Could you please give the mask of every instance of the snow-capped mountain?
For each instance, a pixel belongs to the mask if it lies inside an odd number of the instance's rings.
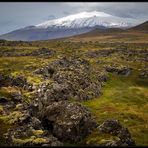
[[[43,23],[36,25],[36,27],[41,28],[45,28],[52,27],[57,28],[55,27],[64,28],[78,28],[89,27],[93,27],[97,25],[99,26],[110,27],[120,27],[118,28],[124,27],[128,27],[132,26],[136,24],[136,20],[135,19],[123,18],[115,16],[102,12],[92,11],[94,12],[83,12],[67,16],[59,19],[55,19],[53,20],[47,21]]]
[[[127,18],[123,18],[111,15],[103,12],[93,11],[91,12],[83,12],[75,14],[70,15],[62,18],[50,20],[34,26],[28,26],[24,28],[19,29],[6,34],[0,36],[0,39],[15,40],[31,41],[34,40],[42,40],[53,39],[71,36],[80,34],[88,32],[97,27],[97,28],[101,29],[112,28],[126,28],[134,26],[138,24],[136,20],[135,19]]]

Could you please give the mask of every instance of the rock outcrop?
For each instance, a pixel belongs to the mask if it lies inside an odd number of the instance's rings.
[[[0,57],[12,57],[27,56],[41,56],[39,57],[44,56],[46,57],[47,55],[47,57],[52,56],[55,54],[55,51],[51,49],[45,48],[41,48],[34,50],[31,52],[26,52],[28,53],[22,52],[19,53],[18,50],[15,49],[11,50],[4,50],[0,51]]]
[[[131,135],[128,129],[124,127],[120,124],[118,120],[111,119],[113,120],[107,120],[102,124],[98,127],[99,131],[103,132],[101,133],[106,133],[110,134],[114,136],[116,136],[120,139],[118,140],[114,140],[103,144],[106,146],[135,146],[135,143],[131,136]]]
[[[115,74],[128,76],[131,72],[132,68],[131,68],[124,66],[123,66],[109,65],[105,67],[106,71],[108,72],[115,73]]]
[[[91,132],[95,127],[96,129],[96,123],[94,119],[92,117],[89,111],[79,103],[72,103],[65,101],[57,101],[59,102],[50,103],[47,107],[40,110],[40,117],[45,127],[52,132],[54,136],[63,141],[69,141],[73,143],[75,142],[79,142],[81,140],[86,136],[91,133]]]
[[[20,87],[27,90],[32,91],[33,89],[33,85],[29,83],[28,83],[26,78],[22,76],[12,77],[14,76],[8,75],[0,74],[0,87],[2,87],[15,86]]]
[[[41,86],[38,90],[39,94],[39,98],[41,97],[45,98],[44,101],[46,104],[46,100],[51,100],[55,101],[60,100],[66,100],[70,98],[72,98],[76,100],[86,100],[91,99],[97,96],[101,95],[101,88],[103,84],[103,82],[107,80],[107,76],[105,74],[101,75],[100,76],[100,72],[95,72],[93,68],[92,68],[87,60],[81,59],[71,59],[63,58],[59,60],[51,63],[47,66],[44,68],[39,69],[35,71],[36,74],[40,74],[44,76],[45,79],[50,79],[53,81],[47,86]]]

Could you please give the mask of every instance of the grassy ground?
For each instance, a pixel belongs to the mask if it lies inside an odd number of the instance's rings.
[[[91,111],[99,123],[101,123],[105,120],[111,118],[117,119],[124,125],[128,128],[132,135],[137,145],[148,145],[148,109],[147,111],[148,105],[148,83],[137,78],[137,77],[134,73],[127,77],[114,75],[110,75],[110,80],[108,81],[103,89],[103,95],[99,98],[97,98],[93,100],[83,102],[83,105],[87,106]],[[86,138],[90,141],[94,141],[97,143],[97,142],[100,136],[99,133],[94,132],[93,134]]]

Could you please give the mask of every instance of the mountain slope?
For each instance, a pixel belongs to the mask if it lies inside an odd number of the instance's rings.
[[[135,31],[133,30],[140,31],[144,31],[148,32],[148,21],[145,22],[141,24],[136,26],[129,29],[130,30]]]
[[[26,41],[43,40],[52,39],[66,37],[76,35],[87,32],[91,30],[91,28],[84,28],[78,29],[80,28],[74,29],[67,29],[67,30],[65,29],[53,30],[49,28],[45,29],[37,28],[28,29],[24,28],[26,29],[21,29],[5,34],[0,36],[0,39],[13,40],[17,40],[15,41],[19,40]]]
[[[99,36],[111,34],[124,32],[127,31],[119,28],[114,28],[100,29],[96,28],[94,29],[89,32],[78,35],[74,36],[77,37],[90,37]]]
[[[73,37],[68,37],[64,39],[63,37],[63,41],[64,40],[75,42],[86,41],[90,41],[97,42],[95,41],[104,42],[113,42],[117,43],[118,42],[135,43],[148,43],[148,35],[147,22],[144,23],[139,25],[138,25],[129,29],[112,28],[100,29],[96,29],[89,31],[89,32],[78,35],[72,36]]]
[[[94,12],[83,12],[71,15],[61,18],[48,21],[42,23],[34,26],[30,26],[17,30],[11,32],[0,36],[0,39],[13,40],[31,41],[36,40],[41,40],[54,39],[72,36],[75,35],[77,35],[88,32],[92,30],[97,27],[97,28],[101,29],[112,28],[128,28],[135,25],[138,22],[136,20],[132,19],[123,18],[115,16],[102,12],[92,11]]]

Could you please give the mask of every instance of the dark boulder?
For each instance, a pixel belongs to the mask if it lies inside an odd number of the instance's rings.
[[[142,70],[139,75],[140,78],[145,79],[143,78],[148,78],[148,70],[146,69],[144,70]]]
[[[8,103],[9,100],[5,97],[0,97],[0,104],[4,104]]]
[[[124,66],[110,65],[108,66],[105,67],[105,68],[107,72],[115,73],[115,74],[128,76],[131,72],[132,68],[131,68]]]
[[[55,102],[50,104],[45,108],[40,111],[40,119],[41,117],[43,124],[44,122],[44,128],[46,125],[46,128],[52,132],[54,136],[63,141],[77,142],[81,140],[86,136],[91,133],[92,130],[96,127],[96,123],[94,119],[91,116],[90,112],[84,107],[78,103],[72,103],[65,101],[58,101],[60,102]]]
[[[135,143],[131,136],[131,135],[128,129],[124,127],[120,124],[118,120],[106,120],[105,122],[98,127],[99,131],[101,131],[103,133],[112,134],[110,135],[116,136],[120,139],[119,140],[115,140],[105,143],[104,144],[104,145],[109,146],[135,146]]]
[[[34,56],[51,56],[55,54],[55,51],[52,50],[47,48],[42,48],[35,50],[30,53],[29,55]]]
[[[10,75],[8,75],[0,74],[0,87],[2,87],[15,86],[20,87],[26,90],[32,91],[33,89],[33,85],[27,82],[27,80],[24,76],[20,76],[14,77]]]

